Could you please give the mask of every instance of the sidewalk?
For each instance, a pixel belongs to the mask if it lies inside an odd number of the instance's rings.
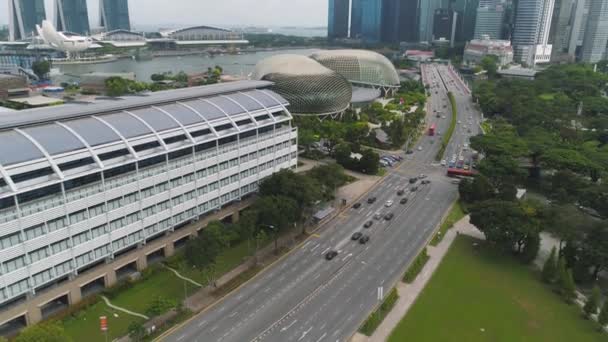
[[[484,238],[483,234],[469,222],[469,216],[466,216],[455,224],[453,228],[449,230],[439,245],[435,247],[428,245],[427,250],[430,258],[421,272],[412,284],[406,284],[400,281],[396,287],[400,297],[395,306],[370,338],[360,333],[355,334],[351,340],[353,342],[382,342],[387,340],[391,333],[415,302],[417,298],[431,278],[433,274],[441,262],[458,233],[468,235],[480,239]]]

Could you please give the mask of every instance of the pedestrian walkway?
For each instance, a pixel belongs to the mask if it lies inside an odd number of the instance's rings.
[[[120,311],[130,315],[142,318],[146,320],[150,319],[149,318],[148,316],[138,313],[134,312],[118,306],[112,304],[107,297],[103,296],[101,296],[107,306],[118,311]]]
[[[172,268],[165,265],[163,266],[173,273],[179,278],[188,282],[198,287],[203,287],[203,285],[197,282],[192,279],[186,277],[182,275],[176,270]]]
[[[465,234],[480,239],[484,239],[483,234],[469,222],[469,216],[466,216],[455,224],[453,228],[448,231],[441,242],[436,247],[428,246],[427,249],[430,258],[421,272],[411,285],[399,282],[396,287],[399,295],[399,299],[393,309],[386,317],[371,337],[366,336],[358,333],[350,340],[353,342],[382,342],[387,340],[391,333],[412,306],[440,264],[442,260],[455,238],[459,234]]]

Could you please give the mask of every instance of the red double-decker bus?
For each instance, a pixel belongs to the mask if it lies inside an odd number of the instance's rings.
[[[472,177],[478,172],[471,170],[466,170],[454,168],[449,168],[447,171],[447,176],[452,177]]]
[[[428,135],[430,136],[434,136],[435,134],[436,128],[436,124],[434,123],[429,127],[428,131]]]

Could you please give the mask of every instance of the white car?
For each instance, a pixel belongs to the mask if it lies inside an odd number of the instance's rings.
[[[441,166],[446,166],[447,165],[447,161],[445,159],[441,161]]]
[[[391,207],[393,205],[393,201],[392,200],[388,200],[385,204],[386,207]]]
[[[419,146],[418,149],[420,151],[422,151],[422,146]]]

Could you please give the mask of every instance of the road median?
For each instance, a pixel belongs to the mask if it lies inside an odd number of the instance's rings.
[[[436,161],[440,161],[442,160],[448,145],[451,139],[456,127],[458,114],[455,98],[452,92],[448,92],[448,97],[450,102],[452,114],[450,125],[447,132],[443,135],[441,143],[441,147],[437,154],[435,158]]]

